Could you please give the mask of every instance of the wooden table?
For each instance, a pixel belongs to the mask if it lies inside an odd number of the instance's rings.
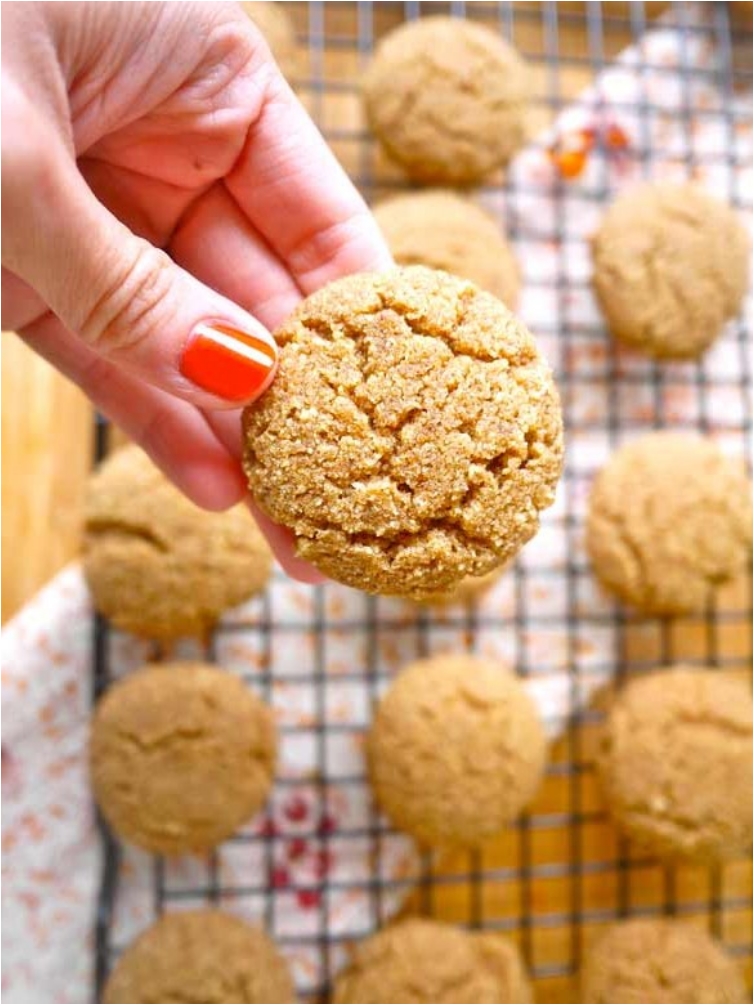
[[[471,864],[475,869],[496,870],[496,880],[437,886],[430,897],[418,892],[414,905],[447,919],[467,921],[472,911],[482,919],[514,923],[526,913],[571,912],[575,906],[596,916],[629,895],[633,907],[653,907],[672,895],[679,905],[722,895],[749,895],[752,873],[747,863],[735,863],[713,877],[705,869],[683,868],[669,874],[651,863],[631,869],[630,890],[620,889],[621,873],[613,865],[624,851],[609,823],[589,821],[589,813],[600,806],[589,761],[591,734],[582,728],[558,743],[553,755],[555,762],[577,761],[584,766],[574,777],[550,777],[534,808],[539,813],[571,811],[577,805],[585,821],[574,828],[554,827],[538,831],[516,830],[489,845]],[[5,334],[2,347],[2,506],[3,516],[2,617],[4,621],[78,551],[83,487],[92,452],[92,413],[81,394],[12,335]],[[595,924],[534,926],[517,934],[528,941],[538,964],[556,966],[578,955],[580,940],[590,940]],[[354,94],[328,94],[317,107],[328,128],[352,129],[359,125],[359,106]],[[751,649],[750,625],[745,620],[722,628],[720,643],[723,655],[747,662]],[[560,53],[587,58],[589,49],[582,19],[562,20],[559,32]],[[721,912],[721,934],[731,942],[746,942],[752,925],[749,907]],[[325,30],[336,35],[355,34],[355,3],[327,4]],[[703,654],[705,625],[685,625],[673,642],[674,659]],[[527,53],[543,52],[544,40],[539,19],[522,17],[516,21],[516,43]],[[559,84],[561,97],[568,100],[590,82],[591,74],[587,62],[562,67]],[[327,79],[343,79],[359,70],[356,52],[345,49],[325,52]],[[522,860],[535,864],[563,862],[564,856],[573,866],[573,875],[528,880],[517,874]],[[654,657],[656,644],[639,622],[626,628],[627,658]],[[539,1001],[575,1001],[573,984],[563,977],[538,982]],[[608,31],[604,56],[608,60],[632,40],[627,22]],[[348,169],[358,175],[359,159],[353,142],[343,140],[333,145]],[[379,5],[375,27],[378,32],[400,17],[399,5]],[[438,867],[444,874],[469,870],[467,856],[458,856]],[[748,604],[747,585],[737,585],[728,598],[738,609]],[[302,33],[306,28],[306,4],[289,4]],[[547,123],[549,113],[543,105],[531,127],[538,128]],[[543,94],[547,84],[545,67],[537,68],[537,87]],[[583,4],[558,4],[560,11],[580,11]],[[625,4],[611,4],[611,17],[624,12]],[[704,923],[706,911],[689,911],[690,916]],[[524,3],[514,6],[530,13],[538,4]],[[650,15],[665,5],[649,4]],[[394,170],[383,164],[385,178]]]

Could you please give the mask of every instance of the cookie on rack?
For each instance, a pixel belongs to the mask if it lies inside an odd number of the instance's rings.
[[[295,27],[283,4],[272,0],[242,0],[241,6],[265,38],[274,57],[281,71],[287,78],[296,76],[300,68],[299,55],[297,47]]]
[[[154,853],[173,855],[209,850],[223,841],[262,808],[270,792],[276,762],[277,734],[272,711],[237,677],[217,667],[195,663],[166,663],[147,666],[112,685],[97,704],[92,723],[90,745],[91,778],[96,801],[113,831],[125,840]]]
[[[290,1003],[296,1001],[294,986],[288,966],[275,944],[261,928],[249,924],[237,917],[214,909],[167,912],[128,946],[117,962],[106,984],[102,1000],[108,1005],[157,1002],[166,1003],[199,1002],[228,1003]]]
[[[182,636],[200,636],[206,634],[225,610],[235,606],[264,589],[272,570],[272,553],[248,510],[242,504],[224,512],[207,512],[192,503],[155,467],[145,453],[135,446],[126,446],[105,460],[90,480],[85,511],[83,566],[95,607],[119,628],[142,636],[165,641]]]
[[[663,431],[649,433],[618,449],[599,473],[591,489],[586,525],[586,545],[595,575],[605,587],[627,603],[650,615],[679,615],[703,610],[718,586],[735,578],[748,565],[752,541],[752,490],[744,464],[723,454],[712,439],[696,434]]]
[[[502,666],[467,654],[446,654],[419,660],[409,665],[397,676],[380,702],[366,743],[369,776],[377,803],[397,828],[412,835],[422,846],[474,846],[503,831],[532,800],[542,780],[546,759],[546,738],[536,707],[518,677]]]
[[[593,240],[594,288],[612,335],[620,341],[657,359],[689,359],[699,357],[717,338],[725,322],[739,313],[749,282],[750,236],[732,209],[694,184],[661,183],[648,183],[621,194],[608,209]]]
[[[363,81],[363,95],[368,123],[387,152],[413,178],[421,182],[464,186],[476,184],[509,160],[526,140],[526,119],[531,86],[529,70],[517,51],[492,29],[475,22],[443,16],[429,16],[405,23],[381,39]]]
[[[711,669],[693,669],[681,666],[632,679],[618,694],[601,731],[597,767],[607,806],[617,826],[645,849],[664,858],[716,862],[752,854],[752,694],[744,682]]]
[[[532,1001],[532,989],[517,947],[509,938],[498,933],[468,932],[445,923],[427,919],[409,918],[390,925],[362,941],[354,950],[349,965],[336,977],[333,1001],[339,1005],[355,1003],[399,1003],[408,1002],[435,1003],[528,1003]]]
[[[374,216],[398,265],[418,264],[442,270],[469,280],[497,297],[512,310],[516,309],[520,287],[520,270],[512,251],[494,219],[474,201],[448,190],[437,189],[397,195],[383,200],[373,207]]]
[[[719,944],[703,930],[683,921],[655,918],[625,920],[612,926],[586,951],[581,976],[582,1001],[593,1005],[657,1003],[721,1003],[739,1003],[748,1000],[740,969]]]
[[[305,300],[275,334],[281,352],[277,379],[263,398],[244,410],[245,467],[256,502],[274,521],[293,529],[298,554],[332,578],[364,591],[418,599],[451,589],[466,576],[481,576],[511,558],[538,531],[540,511],[552,504],[563,458],[561,409],[552,375],[528,329],[498,300],[467,281],[418,265],[379,273],[362,273],[336,281]]]

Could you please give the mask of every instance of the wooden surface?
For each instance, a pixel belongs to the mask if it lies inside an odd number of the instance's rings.
[[[587,728],[578,728],[557,744],[553,757],[554,764],[575,766],[575,773],[550,776],[534,808],[535,814],[580,813],[582,822],[566,829],[562,824],[514,830],[485,849],[476,860],[459,855],[436,866],[446,879],[429,892],[419,890],[409,906],[464,923],[472,919],[513,929],[539,967],[572,965],[599,925],[601,911],[610,916],[617,906],[651,910],[673,901],[698,924],[709,923],[708,898],[748,897],[752,883],[749,863],[735,863],[713,876],[705,869],[685,868],[667,872],[652,863],[634,864],[626,872],[622,863],[625,852],[609,823],[589,816],[601,808],[588,755],[592,738]],[[5,334],[2,347],[2,497],[3,519],[2,618],[7,619],[56,571],[77,552],[82,490],[91,455],[91,412],[81,395],[11,335]],[[328,132],[360,129],[360,108],[355,92],[328,92],[319,97],[304,90],[303,97]],[[389,184],[400,176],[370,147],[366,154],[360,141],[339,138],[332,146],[354,177],[375,173]],[[746,617],[727,621],[717,629],[719,654],[744,670],[751,664],[751,626]],[[668,641],[672,659],[705,656],[709,643],[707,623],[703,619],[680,623]],[[661,645],[655,631],[629,621],[624,634],[625,659],[661,659]],[[746,905],[712,912],[720,934],[732,944],[748,942],[751,929],[751,909]],[[345,81],[359,74],[360,61],[355,49],[326,49],[322,59],[325,81]],[[326,34],[342,38],[356,35],[355,3],[326,4]],[[589,46],[583,22],[561,20],[559,39],[560,54],[588,58]],[[527,55],[542,52],[545,44],[540,18],[525,16],[516,19],[516,42]],[[570,978],[556,977],[537,982],[539,1002],[576,1001],[576,989]],[[566,101],[589,83],[591,75],[587,64],[562,66],[559,83],[560,98]],[[632,40],[628,23],[609,28],[604,55],[607,60]],[[381,5],[376,12],[375,31],[378,35],[401,17],[400,5]],[[750,603],[748,584],[739,584],[727,594],[731,609],[746,610]],[[495,878],[480,883],[454,882],[452,874],[467,875],[469,868],[495,870]],[[306,31],[306,4],[290,4],[301,33]],[[538,93],[545,94],[551,80],[542,64],[536,70]],[[537,109],[531,128],[543,126],[550,115],[544,104]],[[521,876],[522,861],[540,872],[536,878]],[[569,922],[576,912],[593,919],[577,926]],[[611,17],[625,11],[626,4],[611,4]],[[582,4],[559,4],[561,10],[581,10]],[[539,5],[516,4],[529,14]],[[532,920],[528,926],[518,924],[527,913]]]

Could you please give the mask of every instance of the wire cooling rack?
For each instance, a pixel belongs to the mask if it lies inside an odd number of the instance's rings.
[[[675,424],[692,425],[750,452],[751,404],[750,330],[742,320],[724,334],[735,366],[723,375],[705,362],[677,368],[624,358],[607,339],[601,323],[588,326],[570,319],[571,296],[589,284],[573,274],[573,260],[584,256],[585,242],[567,206],[568,180],[561,179],[549,191],[556,233],[539,236],[555,249],[555,271],[543,279],[523,265],[530,297],[548,296],[554,312],[534,325],[557,372],[570,446],[558,505],[544,519],[542,532],[489,597],[469,609],[437,612],[402,609],[390,601],[362,596],[338,608],[336,586],[316,587],[299,617],[281,616],[276,590],[285,588],[282,573],[266,596],[219,627],[203,652],[208,660],[219,658],[239,632],[255,638],[255,666],[236,668],[273,701],[277,686],[308,688],[313,698],[306,730],[315,763],[309,782],[311,827],[296,832],[325,861],[339,849],[360,843],[370,867],[364,875],[339,877],[324,867],[299,880],[280,871],[280,842],[289,841],[271,826],[243,832],[193,868],[190,882],[177,883],[168,864],[157,859],[147,865],[148,914],[211,902],[257,915],[287,952],[303,953],[307,966],[298,974],[301,993],[325,1001],[345,943],[369,933],[397,909],[424,913],[469,926],[506,931],[518,940],[535,980],[538,1001],[571,1001],[583,947],[605,922],[635,914],[679,914],[705,925],[745,962],[750,954],[751,874],[746,862],[715,869],[661,867],[615,836],[595,788],[590,752],[594,723],[600,720],[600,701],[584,701],[594,683],[605,685],[635,671],[681,661],[737,672],[751,666],[751,598],[749,585],[732,587],[701,617],[661,621],[635,618],[595,591],[581,545],[583,501],[595,467],[594,442],[607,451],[638,430]],[[386,875],[383,853],[394,835],[371,809],[360,826],[341,826],[329,815],[333,796],[350,786],[364,786],[363,769],[344,776],[327,743],[334,733],[358,738],[393,668],[382,657],[388,642],[404,660],[452,645],[500,653],[532,684],[559,686],[548,723],[556,738],[543,791],[530,812],[507,835],[476,853],[418,858],[412,870]],[[379,36],[402,20],[443,12],[479,19],[513,41],[533,66],[538,88],[534,108],[535,125],[546,126],[628,46],[640,42],[659,14],[680,33],[682,146],[677,161],[691,177],[710,158],[729,171],[728,200],[749,210],[748,196],[737,189],[734,138],[743,124],[733,96],[751,94],[751,4],[676,4],[661,14],[662,3],[315,3],[286,3],[296,22],[302,58],[298,92],[368,200],[407,184],[382,158],[359,120],[358,78]],[[123,949],[116,923],[119,903],[134,875],[125,852],[102,825],[103,869],[96,921],[96,1001],[114,958]],[[95,627],[95,695],[112,679],[119,643],[118,635],[99,619]],[[332,718],[330,695],[336,661],[338,683],[360,691],[367,712],[357,721]],[[694,115],[716,114],[727,141],[714,155],[694,151]],[[652,103],[643,93],[635,109],[642,123],[642,141],[633,153],[647,176],[652,174]],[[528,195],[514,176],[485,188],[491,205],[513,208]],[[537,238],[512,211],[501,219],[517,251],[536,255]],[[697,109],[691,88],[706,72],[723,97],[720,109]],[[361,908],[351,926],[334,925],[332,906],[337,897],[349,898]],[[284,921],[283,899],[293,897],[308,921],[299,931]],[[682,54],[701,44],[715,53],[709,69],[701,70]],[[581,193],[585,202],[606,204],[611,186],[605,180]],[[603,406],[586,415],[581,403],[598,388]],[[98,423],[97,457],[108,451],[108,427]],[[242,864],[228,881],[225,860],[232,852]],[[299,737],[301,724],[283,728],[282,744]],[[673,392],[685,399],[683,415],[673,412]],[[277,789],[295,791],[296,781],[283,777]],[[641,76],[665,68],[640,62]],[[639,397],[644,404],[640,419],[629,405]]]

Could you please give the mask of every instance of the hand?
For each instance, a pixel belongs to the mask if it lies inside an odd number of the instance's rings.
[[[391,261],[367,208],[276,67],[263,38],[239,7],[231,3],[10,2],[2,4],[2,263],[3,327],[11,328],[85,391],[94,403],[150,454],[155,463],[198,505],[219,510],[242,500],[247,490],[240,466],[239,406],[259,396],[273,378],[277,351],[269,333],[305,295],[343,274],[388,266]],[[314,580],[313,570],[294,558],[290,535],[261,520],[281,563],[294,575]]]

